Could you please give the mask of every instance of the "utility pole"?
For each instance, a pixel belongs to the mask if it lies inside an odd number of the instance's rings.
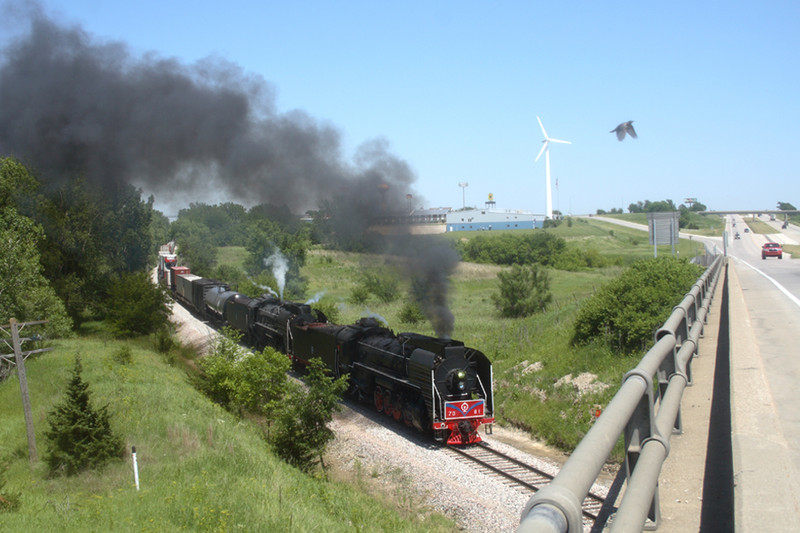
[[[10,364],[16,364],[21,393],[27,436],[29,452],[29,458],[31,465],[38,461],[36,448],[34,427],[25,367],[24,363],[24,359],[31,354],[49,351],[53,348],[40,349],[24,352],[21,349],[21,343],[30,340],[35,340],[31,338],[20,338],[19,333],[25,326],[43,324],[48,321],[38,321],[23,323],[18,323],[15,318],[11,318],[9,326],[14,358],[14,362],[7,358],[12,354],[0,354],[0,358]],[[6,326],[0,326],[0,328],[5,332]],[[4,344],[8,345],[7,340]]]

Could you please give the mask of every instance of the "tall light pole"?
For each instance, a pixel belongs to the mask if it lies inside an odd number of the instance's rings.
[[[462,209],[465,209],[465,188],[469,185],[468,182],[461,182],[457,185],[462,188]]]

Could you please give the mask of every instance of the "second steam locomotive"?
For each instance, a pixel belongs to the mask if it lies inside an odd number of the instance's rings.
[[[218,320],[241,332],[248,343],[259,349],[269,346],[287,355],[294,363],[305,364],[314,357],[320,358],[334,376],[349,375],[350,393],[355,397],[372,403],[376,410],[423,432],[432,432],[436,440],[452,444],[480,443],[479,426],[486,424],[489,433],[493,422],[492,366],[485,354],[458,341],[412,333],[395,333],[372,318],[362,318],[352,325],[330,324],[322,312],[311,309],[309,305],[280,300],[270,295],[252,298],[231,290],[225,283],[193,275],[189,269],[160,260],[159,278],[169,286],[177,300],[203,318]]]

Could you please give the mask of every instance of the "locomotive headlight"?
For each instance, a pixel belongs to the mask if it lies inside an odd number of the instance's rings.
[[[458,371],[456,375],[457,381],[457,388],[461,391],[465,390],[466,386],[465,380],[467,375],[465,369],[464,371],[463,369]]]
[[[450,371],[447,377],[447,387],[450,393],[460,396],[467,391],[467,378],[468,374],[466,369],[455,369]]]

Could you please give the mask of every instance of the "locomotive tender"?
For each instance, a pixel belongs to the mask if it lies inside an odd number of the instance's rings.
[[[422,432],[432,432],[436,440],[452,444],[467,444],[481,442],[478,427],[485,423],[490,434],[494,410],[491,362],[482,352],[465,346],[463,342],[413,333],[396,334],[373,318],[361,318],[353,325],[330,324],[324,314],[311,309],[309,305],[285,301],[269,295],[251,298],[231,290],[225,283],[192,275],[186,267],[174,266],[162,277],[178,300],[202,318],[218,320],[241,332],[248,343],[258,349],[270,346],[285,354],[295,363],[304,365],[314,357],[320,358],[334,376],[349,375],[350,394],[363,401],[369,401],[377,410]]]

